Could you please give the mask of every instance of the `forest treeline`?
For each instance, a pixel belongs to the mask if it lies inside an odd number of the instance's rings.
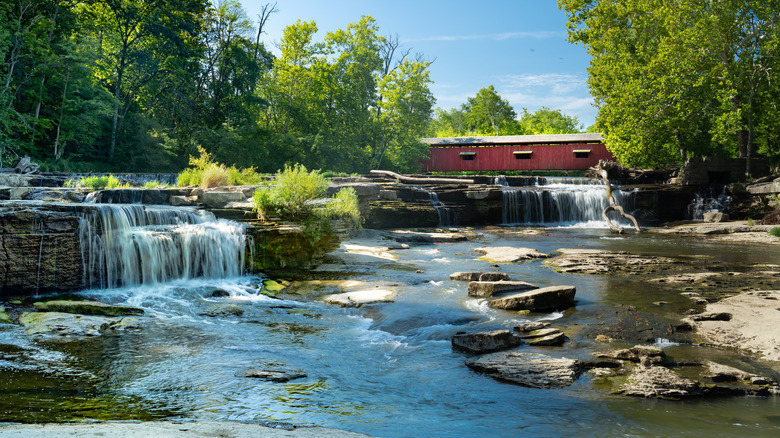
[[[317,23],[300,21],[287,27],[274,57],[263,40],[263,30],[275,7],[267,4],[256,20],[250,19],[238,1],[228,0],[213,3],[200,0],[0,0],[0,55],[5,61],[0,68],[0,149],[5,167],[17,155],[29,155],[47,170],[97,171],[177,171],[185,166],[200,144],[219,162],[271,172],[292,163],[339,172],[363,172],[376,167],[405,171],[416,168],[426,146],[418,141],[428,129],[435,101],[430,89],[429,62],[401,47],[397,37],[382,36],[375,20],[369,16],[316,40]]]

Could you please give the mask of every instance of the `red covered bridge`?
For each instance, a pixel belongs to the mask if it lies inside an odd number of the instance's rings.
[[[529,135],[472,137],[424,138],[420,140],[430,145],[430,158],[422,161],[425,171],[498,171],[531,170],[584,170],[595,165],[601,160],[615,161],[614,156],[606,149],[600,134],[581,134]]]

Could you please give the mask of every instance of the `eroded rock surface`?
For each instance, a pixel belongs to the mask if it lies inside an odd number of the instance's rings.
[[[667,257],[641,256],[622,251],[611,251],[592,249],[557,249],[561,255],[550,258],[543,262],[548,265],[555,267],[555,271],[567,273],[601,274],[611,272],[641,273],[651,268],[678,263],[678,261]]]
[[[529,248],[503,247],[482,247],[473,250],[483,255],[482,257],[478,257],[478,259],[487,261],[491,263],[508,263],[539,258],[547,258],[551,255],[539,252],[535,249]]]
[[[507,330],[495,330],[495,331],[472,333],[458,333],[452,339],[452,346],[454,350],[461,351],[473,354],[481,354],[504,350],[521,345],[523,342],[520,337]]]
[[[324,296],[323,301],[329,304],[335,304],[344,307],[359,307],[368,304],[393,302],[393,298],[395,295],[395,291],[388,289],[376,289],[372,290],[362,290]]]
[[[571,307],[574,303],[574,298],[577,289],[573,286],[553,286],[493,299],[488,302],[489,307],[507,310],[518,310],[541,311],[564,309]]]
[[[571,385],[578,377],[580,373],[580,364],[578,360],[562,358],[553,358],[543,355],[510,351],[504,351],[480,356],[466,360],[466,365],[478,372],[484,373],[495,379],[528,387],[537,388],[562,387]]]
[[[468,290],[468,295],[472,297],[485,298],[491,297],[502,294],[516,292],[531,290],[537,288],[537,286],[526,282],[518,281],[473,281],[469,283]]]
[[[112,305],[94,301],[77,301],[55,300],[54,301],[40,302],[34,303],[34,307],[41,312],[55,312],[70,313],[88,315],[116,316],[135,315],[143,315],[144,309],[128,306]]]
[[[662,366],[645,366],[639,365],[634,368],[628,378],[626,383],[619,392],[625,395],[650,398],[681,398],[696,395],[700,392],[700,384],[695,381],[682,377],[669,369]]]

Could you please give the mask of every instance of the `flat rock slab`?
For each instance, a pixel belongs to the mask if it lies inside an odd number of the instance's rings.
[[[463,281],[507,281],[510,279],[508,274],[504,273],[494,272],[457,272],[450,275],[450,280]]]
[[[709,314],[728,313],[733,316],[729,321],[717,320],[704,320],[696,322],[696,330],[701,335],[718,345],[743,349],[758,353],[768,360],[780,361],[780,325],[778,321],[780,302],[780,290],[749,292],[726,298],[716,303],[708,304],[706,309]]]
[[[620,393],[629,396],[652,398],[670,398],[674,399],[697,395],[700,393],[700,384],[692,380],[680,376],[667,368],[660,366],[650,366],[648,367],[639,365],[635,367],[629,376],[626,384],[621,387]]]
[[[544,336],[537,337],[527,340],[528,345],[533,346],[558,346],[562,345],[566,341],[566,337],[564,333],[558,330],[555,331]]]
[[[478,257],[479,260],[483,260],[492,263],[507,263],[538,258],[544,258],[551,257],[551,255],[539,252],[535,249],[527,248],[505,247],[483,247],[473,250],[483,255],[482,257]]]
[[[203,422],[199,421],[185,422],[156,421],[135,423],[125,422],[116,422],[77,424],[34,424],[24,425],[16,424],[0,426],[0,434],[5,438],[71,438],[76,437],[93,438],[100,437],[133,438],[192,438],[215,437],[246,438],[329,438],[370,437],[368,435],[319,427],[296,427],[292,430],[282,428],[268,427],[257,424],[234,422]]]
[[[733,316],[731,313],[725,312],[704,312],[706,313],[697,314],[690,316],[691,320],[696,321],[730,321]]]
[[[548,265],[555,267],[557,272],[568,273],[576,273],[597,274],[613,272],[641,273],[649,267],[679,263],[679,261],[670,258],[650,256],[640,256],[621,251],[616,252],[603,250],[587,249],[557,249],[561,255],[550,258],[543,262]]]
[[[514,330],[521,333],[527,333],[541,330],[550,327],[551,324],[548,322],[539,321],[535,322],[522,323],[514,327]]]
[[[473,354],[482,354],[504,350],[521,345],[523,342],[520,337],[507,330],[497,330],[493,331],[474,333],[458,333],[452,339],[452,348],[457,351],[461,351]]]
[[[571,385],[580,374],[580,364],[578,360],[560,358],[553,358],[543,355],[510,351],[503,351],[484,355],[466,360],[466,365],[474,370],[488,375],[498,380],[533,388],[565,387]]]
[[[403,230],[397,230],[395,231],[387,232],[386,235],[398,242],[413,243],[426,243],[430,244],[435,243],[441,243],[465,241],[468,240],[468,235],[461,233],[442,233],[434,232],[428,233]]]
[[[468,295],[472,297],[485,298],[507,293],[517,292],[530,290],[538,288],[536,286],[527,282],[517,281],[473,281],[469,283],[468,290]]]
[[[344,307],[359,307],[366,304],[383,303],[388,303],[392,302],[396,292],[388,289],[377,289],[373,290],[362,290],[324,296],[323,301],[329,304],[335,304]]]
[[[257,378],[268,381],[280,383],[287,382],[295,379],[307,377],[305,373],[295,371],[273,370],[269,370],[249,369],[236,374],[237,377]]]
[[[125,318],[121,318],[56,312],[28,312],[20,315],[19,322],[25,329],[28,334],[37,335],[72,336],[76,337],[95,336],[99,336],[114,325],[121,324]]]
[[[40,302],[34,303],[34,307],[41,312],[56,312],[89,315],[115,316],[136,315],[143,315],[144,309],[128,306],[111,305],[94,301],[77,301],[55,300],[54,301]]]
[[[488,302],[489,307],[507,310],[518,310],[541,311],[564,309],[573,306],[576,289],[574,286],[551,286],[526,292],[493,299]]]

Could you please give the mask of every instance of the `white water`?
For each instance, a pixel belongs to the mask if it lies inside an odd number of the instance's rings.
[[[502,189],[503,206],[502,221],[505,225],[560,226],[574,226],[594,228],[605,228],[609,225],[603,220],[602,213],[609,204],[603,184],[594,179],[576,178],[547,178],[549,184],[527,187],[509,187]],[[632,210],[632,196],[614,188],[612,192],[617,204],[624,207],[628,213]]]
[[[85,279],[90,286],[100,288],[159,283],[175,280],[201,277],[212,278],[223,278],[242,274],[243,270],[246,238],[244,225],[233,221],[217,220],[211,213],[193,209],[135,205],[96,204],[84,213],[80,231],[81,248]]]

